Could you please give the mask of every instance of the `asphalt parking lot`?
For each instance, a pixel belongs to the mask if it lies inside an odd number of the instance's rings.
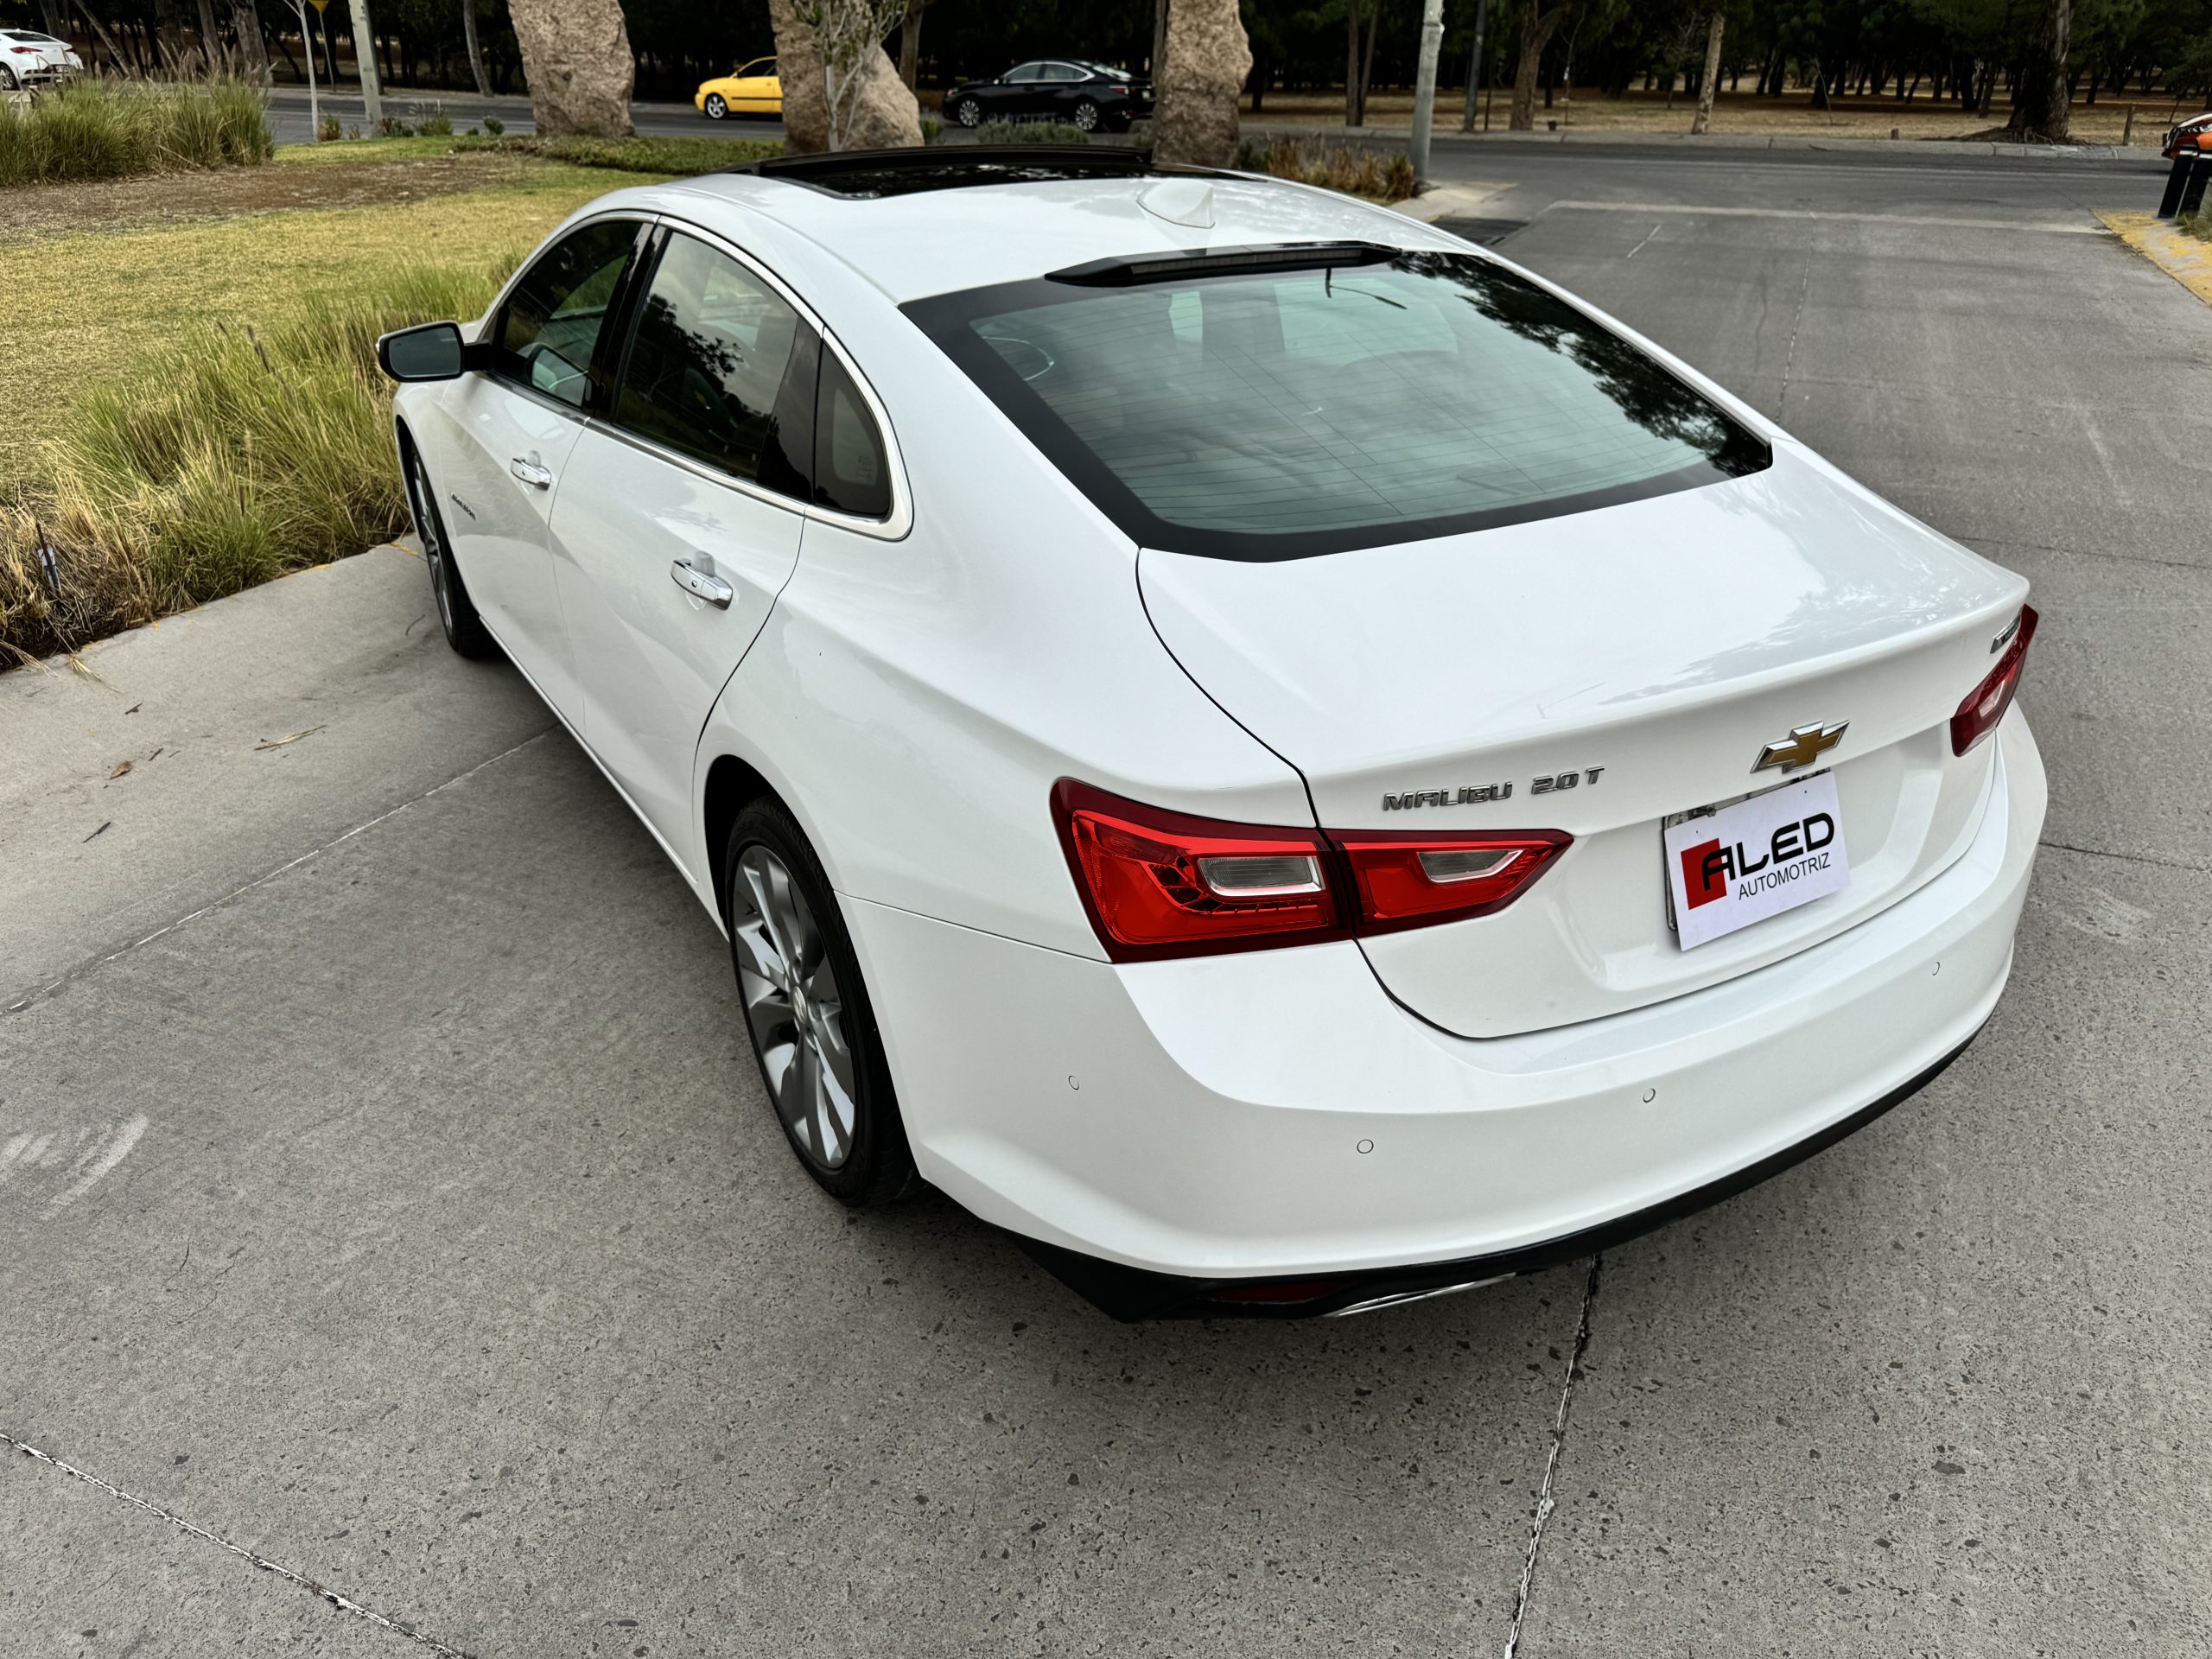
[[[1502,251],[1617,311],[1933,524],[2031,577],[2044,619],[2021,699],[2050,764],[2052,806],[2011,988],[1980,1041],[1923,1096],[1771,1184],[1605,1256],[1464,1296],[1342,1323],[1114,1326],[941,1198],[849,1219],[792,1164],[753,1077],[722,945],[646,835],[508,669],[460,662],[440,642],[419,565],[394,550],[283,582],[90,652],[93,671],[0,676],[0,1430],[43,1455],[0,1459],[0,1649],[10,1653],[945,1654],[2185,1654],[2212,1649],[2212,1328],[2202,1316],[2212,1187],[2205,998],[2212,972],[2212,311],[2098,228],[2091,209],[2147,206],[2154,165],[1494,146],[1446,152],[1446,175],[1507,187],[1482,208]]]

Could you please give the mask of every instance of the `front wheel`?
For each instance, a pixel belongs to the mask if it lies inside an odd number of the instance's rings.
[[[972,129],[981,124],[982,111],[979,100],[969,97],[958,99],[954,110],[954,118],[963,128]]]
[[[486,659],[499,656],[500,649],[484,625],[452,556],[451,548],[426,467],[410,442],[404,450],[404,477],[410,508],[423,550],[442,630],[451,648],[467,658]]]
[[[704,102],[704,112],[709,119],[719,121],[726,118],[729,111],[728,104],[720,93],[709,93]]]
[[[761,800],[741,811],[728,842],[726,910],[741,995],[764,1087],[795,1154],[817,1184],[849,1207],[869,1208],[898,1198],[914,1179],[914,1168],[869,999],[833,891],[804,836],[779,804]]]
[[[1095,102],[1087,98],[1077,102],[1072,112],[1073,125],[1085,133],[1095,131],[1100,124],[1100,108]]]

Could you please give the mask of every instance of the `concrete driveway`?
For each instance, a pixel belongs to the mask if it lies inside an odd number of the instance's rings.
[[[1110,1325],[942,1199],[849,1218],[795,1169],[754,1081],[720,941],[642,830],[512,674],[444,652],[417,563],[394,549],[289,580],[89,652],[91,669],[0,677],[0,1425],[25,1453],[0,1459],[0,1649],[11,1653],[1035,1654],[2187,1654],[2212,1649],[2212,1331],[2202,1315],[2212,1175],[2204,1003],[2212,976],[2211,311],[2092,225],[2090,207],[2138,205],[2141,167],[1632,157],[1490,146],[1451,152],[1462,177],[1514,187],[1485,207],[1505,253],[1618,310],[1933,524],[2032,576],[2044,619],[2022,699],[2050,761],[2054,803],[2012,988],[1982,1039],[1923,1096],[1777,1181],[1591,1263],[1364,1319],[1308,1325]]]

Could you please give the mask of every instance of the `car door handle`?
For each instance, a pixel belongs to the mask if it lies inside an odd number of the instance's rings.
[[[538,489],[550,488],[555,480],[552,471],[540,463],[534,455],[529,458],[518,456],[511,458],[510,469],[512,475],[524,483]]]
[[[699,571],[689,562],[679,559],[672,562],[671,571],[672,579],[687,592],[716,607],[728,609],[734,597],[734,590],[729,583],[719,577]]]

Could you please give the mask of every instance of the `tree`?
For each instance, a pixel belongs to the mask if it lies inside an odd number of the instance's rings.
[[[1724,7],[1716,3],[1710,15],[1702,78],[1700,85],[1698,107],[1691,128],[1692,134],[1701,135],[1709,132],[1717,86],[1721,68],[1721,53],[1726,17]]]
[[[631,135],[630,99],[634,80],[634,60],[619,0],[511,0],[510,12],[531,99],[533,120],[538,134],[620,137]],[[365,61],[373,56],[363,47]],[[353,0],[358,9],[367,0]]]
[[[935,0],[906,0],[899,26],[899,52],[898,66],[900,79],[910,92],[915,91],[918,73],[918,47],[923,14]]]
[[[1556,0],[1548,6],[1540,0],[1522,0],[1518,57],[1510,121],[1510,130],[1532,131],[1535,124],[1535,102],[1542,54],[1572,7],[1573,0]]]
[[[1235,162],[1240,140],[1239,93],[1253,62],[1250,48],[1236,0],[1177,0],[1170,10],[1165,73],[1156,78],[1158,98],[1154,118],[1155,152],[1161,161],[1206,166],[1226,166]]]
[[[480,42],[474,0],[460,0],[466,54],[477,94],[488,97],[491,90]]]
[[[2046,0],[2037,35],[2022,64],[2007,129],[2018,140],[2064,143],[2069,136],[2069,86],[2068,69],[2072,0]]]

